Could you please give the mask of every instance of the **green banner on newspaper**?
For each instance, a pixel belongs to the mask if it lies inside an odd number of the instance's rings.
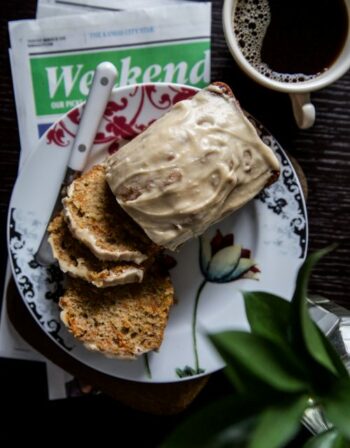
[[[118,71],[117,86],[146,82],[172,82],[202,87],[209,83],[210,63],[210,43],[208,39],[204,41],[166,45],[156,45],[138,48],[103,50],[96,52],[82,52],[76,53],[32,56],[30,60],[35,102],[36,114],[40,116],[64,113],[85,99],[88,93],[93,77],[94,70],[97,64],[106,60],[114,63]]]

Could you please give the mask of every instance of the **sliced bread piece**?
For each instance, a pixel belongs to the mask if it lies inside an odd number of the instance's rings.
[[[75,279],[69,279],[68,287],[59,303],[61,310],[61,319],[75,338],[81,341],[88,349],[100,352],[107,356],[125,359],[133,359],[140,355],[159,348],[162,342],[170,308],[174,299],[174,293],[172,284],[168,275],[153,271],[146,276],[144,281],[140,284],[125,285],[101,290],[90,286],[85,282]]]
[[[101,165],[97,165],[74,181],[68,188],[67,195],[63,202],[65,218],[74,237],[89,247],[96,257],[102,260],[121,261],[130,261],[140,264],[153,255],[158,249],[143,232],[118,205],[105,179],[105,168]]]
[[[89,249],[74,238],[69,230],[62,212],[53,219],[48,228],[50,234],[49,240],[53,253],[54,257],[58,262],[61,270],[71,276],[83,279],[98,287],[108,287],[127,283],[142,282],[145,268],[143,265],[137,265],[130,262],[116,262],[99,260]]]

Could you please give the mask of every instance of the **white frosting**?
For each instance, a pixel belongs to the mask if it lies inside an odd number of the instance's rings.
[[[273,171],[279,171],[279,163],[271,149],[262,142],[253,126],[244,115],[235,99],[222,94],[218,86],[209,86],[208,90],[202,90],[191,99],[179,102],[165,115],[108,159],[106,178],[118,202],[124,209],[144,230],[149,237],[157,244],[173,250],[188,239],[201,234],[212,224],[243,205],[252,198],[264,187],[271,177]]]

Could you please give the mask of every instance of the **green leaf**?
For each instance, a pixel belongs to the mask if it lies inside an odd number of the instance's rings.
[[[325,396],[320,399],[326,416],[338,429],[344,436],[350,440],[350,380],[338,380],[328,392]]]
[[[231,396],[220,400],[211,405],[204,408],[191,416],[176,428],[174,432],[161,444],[161,448],[195,447],[216,448],[245,446],[242,441],[251,433],[251,420],[246,420],[255,416],[261,409],[261,405],[241,396]]]
[[[288,301],[270,293],[257,291],[258,292],[243,292],[247,317],[252,331],[252,333],[265,337],[271,341],[285,345],[288,338],[288,331],[290,324],[290,312],[291,306]]]
[[[337,430],[333,428],[322,433],[310,439],[304,446],[304,448],[349,448],[349,442],[345,440],[341,434]]]
[[[256,418],[252,417],[232,425],[227,428],[219,434],[213,439],[208,441],[205,445],[206,448],[248,448],[248,444],[251,438],[251,435],[255,425],[256,425]]]
[[[276,389],[288,392],[306,391],[308,387],[307,383],[301,378],[290,361],[289,354],[284,351],[278,346],[267,339],[254,334],[238,331],[227,331],[209,336],[215,346],[229,366],[234,367],[236,365],[241,366],[249,371],[253,376]]]
[[[333,250],[336,246],[335,244],[324,249],[315,252],[308,256],[299,270],[297,278],[296,286],[294,295],[292,300],[298,300],[302,299],[303,303],[306,297],[309,278],[313,267],[321,258]]]
[[[311,254],[305,261],[299,271],[297,278],[296,287],[291,304],[294,333],[294,339],[297,344],[305,347],[306,352],[309,356],[335,375],[340,374],[327,350],[321,337],[315,325],[311,319],[308,313],[306,296],[308,283],[312,268],[322,257],[332,250],[335,246],[330,247]]]
[[[300,421],[303,414],[308,405],[308,400],[306,396],[299,396],[284,402],[280,402],[280,404],[267,408],[259,417],[257,426],[253,433],[252,439],[249,445],[249,448],[277,448],[284,445],[286,443],[292,438],[297,431],[300,425]]]
[[[319,336],[329,356],[333,363],[336,368],[339,375],[344,378],[349,378],[349,373],[335,348],[334,347],[329,340],[316,324],[315,325],[317,330],[319,334]]]
[[[254,375],[250,370],[243,365],[239,363],[231,364],[232,365],[227,364],[224,372],[228,378],[235,387],[237,392],[241,394],[248,396],[254,391],[254,396],[259,396],[262,400],[264,396],[265,397],[269,397],[271,400],[271,395],[276,393],[275,389],[274,389],[259,378]],[[271,401],[267,401],[267,403],[271,403]]]

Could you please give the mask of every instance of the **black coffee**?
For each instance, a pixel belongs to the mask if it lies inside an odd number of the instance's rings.
[[[279,81],[290,82],[296,82],[305,81],[317,77],[331,66],[341,52],[346,40],[348,29],[348,17],[347,10],[344,0],[238,0],[233,17],[233,26],[236,37],[242,52],[246,59],[259,71],[266,76]]]

